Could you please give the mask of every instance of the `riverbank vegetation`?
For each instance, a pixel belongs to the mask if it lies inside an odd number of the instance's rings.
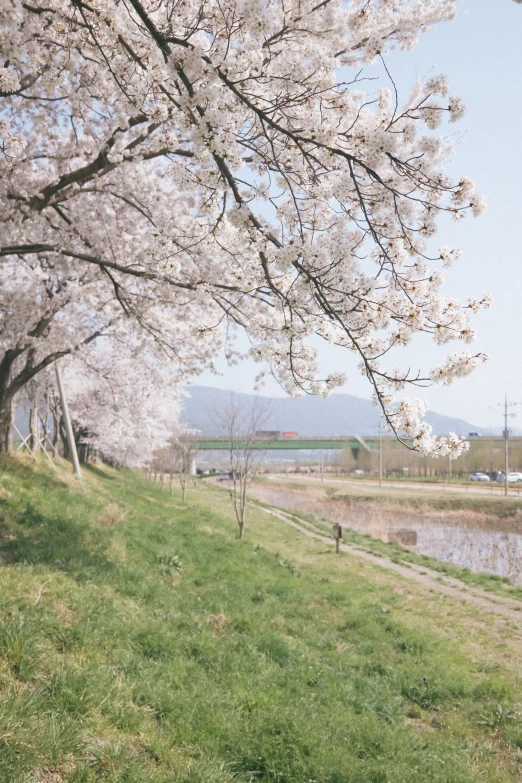
[[[349,506],[372,506],[390,509],[408,509],[418,513],[433,511],[452,512],[469,512],[468,522],[472,520],[471,514],[480,514],[490,518],[493,526],[499,526],[504,530],[512,520],[515,531],[522,531],[522,497],[468,493],[457,487],[455,491],[416,487],[400,486],[390,486],[385,483],[380,487],[376,482],[371,483],[355,480],[330,479],[327,475],[320,484],[317,477],[312,479],[277,476],[275,480],[269,476],[259,476],[254,479],[257,486],[271,486],[278,489],[286,489],[303,494],[321,491],[328,498]]]

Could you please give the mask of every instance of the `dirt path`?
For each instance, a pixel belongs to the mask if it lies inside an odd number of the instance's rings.
[[[450,596],[458,601],[463,601],[481,610],[504,618],[514,622],[522,629],[522,602],[506,597],[495,595],[476,587],[470,586],[455,578],[444,576],[428,567],[420,566],[412,563],[407,566],[396,563],[386,556],[378,557],[362,547],[352,544],[342,543],[341,550],[353,556],[386,570],[392,571],[404,578],[417,583],[427,590]],[[320,532],[310,523],[299,520],[291,514],[274,508],[252,504],[259,510],[277,518],[306,536],[317,540],[329,546],[335,546],[332,538]]]

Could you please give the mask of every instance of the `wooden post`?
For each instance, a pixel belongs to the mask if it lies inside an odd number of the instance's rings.
[[[342,536],[342,525],[336,522],[333,527],[335,540],[335,549],[336,553],[340,553],[340,548]]]
[[[67,439],[69,450],[69,454],[73,463],[74,468],[76,475],[80,478],[82,477],[76,447],[72,425],[70,417],[61,374],[58,363],[55,364],[56,375],[62,410],[66,428]]]

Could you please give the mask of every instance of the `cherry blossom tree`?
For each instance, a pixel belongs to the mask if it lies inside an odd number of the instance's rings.
[[[156,450],[164,448],[170,441],[177,426],[180,404],[178,391],[173,382],[171,373],[159,365],[157,358],[106,340],[72,357],[63,364],[64,383],[67,390],[67,397],[76,437],[80,444],[89,444],[101,452],[102,456],[124,466],[140,466],[149,462]]]
[[[71,263],[77,276],[93,272],[112,288],[113,301],[130,318],[140,324],[144,299],[164,303],[163,317],[151,330],[159,342],[167,325],[181,316],[194,341],[208,340],[200,355],[208,362],[208,346],[231,325],[245,327],[252,341],[251,356],[266,364],[289,393],[327,393],[346,380],[342,371],[322,379],[310,338],[314,333],[356,355],[389,427],[422,453],[457,455],[466,445],[459,437],[435,439],[422,417],[425,407],[419,400],[394,401],[407,388],[435,382],[447,383],[473,370],[484,354],[454,353],[441,366],[419,372],[392,368],[390,355],[421,332],[439,344],[474,340],[469,315],[489,303],[487,296],[461,302],[442,293],[444,269],[460,257],[457,249],[437,245],[433,239],[441,213],[459,220],[467,214],[479,215],[486,205],[467,175],[454,182],[442,167],[451,147],[448,136],[435,131],[444,121],[456,122],[465,114],[462,100],[453,96],[443,75],[415,82],[408,97],[400,97],[386,66],[386,52],[393,46],[412,49],[420,33],[456,15],[457,0],[290,0],[286,4],[265,0],[158,0],[92,0],[2,0],[2,47],[5,65],[0,69],[3,226],[0,230],[0,254],[14,264],[32,258]],[[364,65],[382,60],[384,79],[380,87],[365,82]]]
[[[6,257],[0,265],[0,449],[8,446],[11,425],[13,401],[17,393],[60,358],[82,350],[103,337],[111,338],[113,346],[122,345],[122,361],[128,348],[152,351],[159,363],[168,366],[170,373],[176,372],[178,378],[195,373],[209,360],[213,348],[211,335],[199,335],[194,328],[190,303],[177,296],[171,297],[171,286],[162,295],[154,281],[126,287],[125,293],[98,267],[87,267],[55,255],[40,254],[20,258]]]
[[[96,301],[95,282],[88,269],[65,269],[63,264],[54,264],[38,258],[6,259],[0,268],[0,448],[7,448],[11,429],[12,409],[15,395],[57,359],[82,345],[86,345],[102,334],[110,327],[112,318],[110,313],[103,314],[103,301]]]

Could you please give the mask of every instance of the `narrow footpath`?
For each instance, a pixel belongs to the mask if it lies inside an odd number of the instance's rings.
[[[387,556],[379,557],[363,547],[355,544],[341,543],[341,551],[383,569],[395,572],[404,578],[417,583],[428,590],[449,596],[459,601],[463,601],[485,611],[512,621],[522,630],[522,602],[508,597],[500,596],[467,584],[455,578],[444,575],[427,567],[414,564],[402,565],[394,562]],[[335,547],[335,541],[313,525],[295,517],[290,513],[273,508],[256,504],[255,508],[277,518],[306,536],[320,541],[328,546]]]

